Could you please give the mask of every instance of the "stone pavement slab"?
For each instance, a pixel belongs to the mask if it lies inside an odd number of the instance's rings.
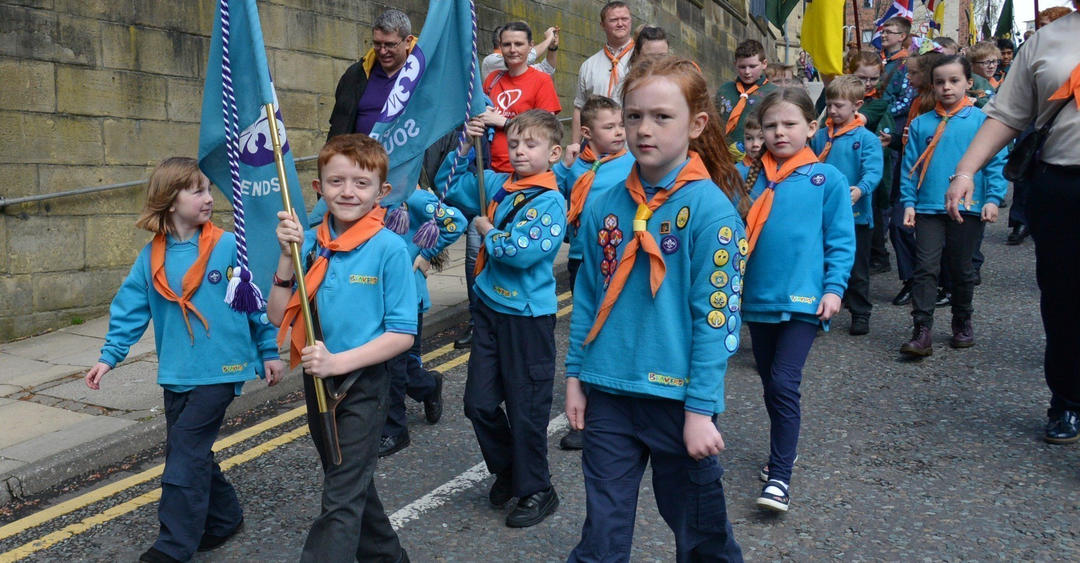
[[[156,381],[158,365],[156,361],[141,360],[122,364],[107,373],[102,379],[100,389],[96,391],[88,388],[82,379],[73,380],[41,391],[38,394],[126,411],[144,410],[155,407],[163,408],[163,398],[161,388]]]
[[[9,460],[15,460],[25,463],[34,462],[94,439],[107,435],[137,423],[134,421],[117,418],[101,416],[93,416],[86,420],[59,430],[51,431],[13,446],[0,449],[0,457]]]
[[[80,366],[64,365],[58,365],[38,360],[0,352],[0,384],[22,388],[32,388],[86,369]]]
[[[8,457],[3,453],[7,448],[37,437],[62,430],[71,426],[87,422],[93,419],[93,416],[41,405],[27,401],[16,401],[8,399],[0,399],[0,425],[4,430],[0,435],[0,457]]]

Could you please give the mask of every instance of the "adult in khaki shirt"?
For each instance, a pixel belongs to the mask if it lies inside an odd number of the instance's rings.
[[[1044,370],[1051,397],[1044,440],[1057,445],[1080,440],[1080,327],[1080,300],[1076,296],[1075,283],[1080,277],[1080,50],[1075,47],[1076,38],[1080,36],[1080,13],[1073,12],[1040,29],[1020,50],[997,94],[984,109],[988,117],[956,168],[946,199],[946,208],[953,220],[962,221],[957,206],[970,204],[973,191],[972,176],[996,153],[1034,121],[1037,130],[1054,118],[1052,127],[1029,179],[1030,188],[1026,212],[1032,238],[1035,244],[1037,282],[1041,291],[1041,313],[1046,335]],[[1073,0],[1074,7],[1080,7],[1080,0]]]
[[[573,143],[567,147],[565,158],[571,160],[576,157],[581,136],[580,129],[580,121],[581,109],[590,95],[598,95],[610,97],[621,103],[621,86],[629,70],[629,63],[634,45],[631,35],[632,31],[632,17],[628,5],[624,2],[616,0],[605,4],[600,13],[600,19],[606,38],[605,47],[584,61],[579,68],[577,86],[573,103],[574,107],[572,126]]]

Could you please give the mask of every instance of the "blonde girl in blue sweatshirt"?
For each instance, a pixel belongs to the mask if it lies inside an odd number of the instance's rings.
[[[233,488],[223,476],[211,450],[227,408],[246,381],[264,375],[271,386],[278,382],[284,371],[274,339],[276,331],[261,311],[251,314],[234,311],[224,301],[230,273],[237,260],[235,237],[210,223],[213,201],[210,183],[193,158],[175,157],[163,161],[150,176],[146,205],[136,225],[156,234],[151,242],[144,247],[111,304],[109,328],[99,361],[84,377],[89,388],[98,390],[103,376],[123,360],[153,320],[159,365],[157,380],[164,389],[164,403],[167,426],[166,459],[158,511],[160,528],[157,540],[139,559],[153,562],[186,561],[198,550],[213,549],[239,530],[244,516]]]
[[[646,464],[651,462],[658,510],[675,534],[677,561],[704,560],[742,561],[727,515],[718,455],[725,443],[714,422],[724,408],[724,378],[728,359],[739,345],[740,276],[746,242],[739,214],[732,200],[747,200],[723,139],[723,130],[702,75],[691,60],[673,57],[649,58],[633,66],[624,84],[624,116],[628,147],[637,161],[626,180],[590,200],[581,216],[583,260],[575,285],[567,366],[566,412],[572,427],[584,431],[583,464],[588,512],[580,541],[568,558],[572,561],[627,561],[630,556],[638,490]]]
[[[920,115],[911,122],[901,165],[900,200],[904,208],[904,225],[916,229],[916,267],[913,280],[912,299],[913,334],[911,340],[901,346],[901,353],[909,356],[922,357],[932,355],[931,331],[943,250],[951,281],[952,337],[949,345],[955,348],[966,348],[975,344],[971,315],[976,273],[973,257],[981,241],[985,223],[995,221],[1008,186],[1001,172],[1008,152],[1004,148],[970,180],[976,185],[973,197],[960,212],[980,218],[959,223],[950,220],[945,211],[945,194],[960,160],[987,116],[965,94],[973,86],[969,59],[955,55],[940,58],[931,67],[930,72],[936,103],[934,110]]]
[[[756,503],[760,508],[783,512],[789,508],[791,471],[796,456],[801,417],[799,392],[803,366],[819,328],[828,329],[828,321],[839,311],[855,256],[855,230],[848,179],[835,166],[820,162],[808,144],[817,127],[813,102],[802,88],[789,88],[770,93],[756,109],[764,131],[766,150],[749,171],[746,181],[753,204],[747,215],[748,260],[743,288],[743,318],[750,330],[753,352],[764,389],[764,398],[770,421],[770,456],[760,475],[766,483]]]

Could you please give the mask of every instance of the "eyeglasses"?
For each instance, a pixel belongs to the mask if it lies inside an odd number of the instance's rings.
[[[392,50],[400,45],[404,40],[404,38],[396,42],[373,42],[372,44],[374,51],[387,50]]]
[[[876,82],[880,79],[880,75],[876,76],[861,76],[857,75],[853,75],[860,80],[865,83],[872,83]]]
[[[899,35],[905,35],[905,33],[901,31],[888,30],[884,30],[883,29],[882,34]]]
[[[974,64],[986,67],[991,67],[999,65],[1001,61],[990,59],[992,60],[976,61],[972,64]]]

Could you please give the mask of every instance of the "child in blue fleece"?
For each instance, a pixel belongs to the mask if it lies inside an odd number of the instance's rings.
[[[1003,148],[972,180],[976,188],[973,197],[960,211],[971,218],[960,223],[949,220],[945,210],[945,195],[957,165],[986,117],[965,94],[972,84],[970,61],[960,55],[940,58],[930,69],[936,102],[935,111],[922,114],[912,121],[904,151],[900,184],[905,226],[914,227],[916,235],[916,265],[912,295],[913,334],[910,341],[902,345],[901,354],[922,357],[932,355],[931,331],[943,249],[952,284],[952,348],[966,348],[974,345],[974,332],[971,318],[976,272],[972,259],[982,238],[984,223],[995,221],[1008,186],[1002,173],[1007,151]]]
[[[244,516],[235,492],[222,473],[211,450],[227,408],[246,381],[264,375],[271,386],[278,382],[284,371],[274,339],[274,329],[261,311],[250,314],[233,311],[225,302],[229,273],[237,260],[235,237],[209,222],[214,205],[209,180],[199,170],[195,158],[173,157],[162,162],[150,176],[146,205],[136,225],[155,234],[154,239],[144,247],[111,304],[109,328],[99,361],[84,377],[90,389],[99,389],[102,377],[124,359],[152,320],[159,363],[157,382],[163,387],[167,427],[166,456],[158,508],[159,536],[151,548],[140,557],[141,561],[188,561],[196,551],[215,548],[240,529]]]
[[[766,151],[750,170],[746,181],[753,204],[747,216],[748,260],[743,291],[743,317],[751,333],[753,352],[763,385],[765,403],[770,419],[770,457],[760,476],[766,483],[756,503],[761,508],[784,512],[789,508],[791,471],[796,455],[800,424],[800,387],[803,366],[819,328],[828,329],[828,320],[839,311],[855,256],[855,233],[848,179],[834,166],[820,162],[808,144],[817,127],[814,105],[803,89],[785,89],[766,96],[757,109],[765,134]]]
[[[853,335],[866,335],[869,331],[869,320],[872,307],[870,300],[870,248],[873,225],[872,196],[881,179],[883,171],[883,149],[875,134],[865,127],[867,120],[859,111],[864,102],[865,88],[861,80],[852,75],[836,77],[826,88],[827,112],[826,127],[818,130],[811,142],[811,147],[821,161],[834,166],[842,172],[848,181],[855,225],[856,247],[855,258],[845,298],[852,317],[849,333]]]
[[[724,407],[724,379],[728,359],[739,346],[740,279],[745,245],[742,222],[732,200],[746,201],[704,79],[691,60],[672,57],[650,57],[634,65],[624,84],[624,115],[628,144],[637,161],[629,177],[587,205],[582,217],[583,262],[575,286],[566,369],[566,412],[572,427],[584,431],[583,467],[588,512],[580,540],[568,561],[629,561],[640,480],[647,463],[651,463],[657,506],[676,538],[676,561],[742,561],[727,515],[718,455],[725,443],[714,422]]]

